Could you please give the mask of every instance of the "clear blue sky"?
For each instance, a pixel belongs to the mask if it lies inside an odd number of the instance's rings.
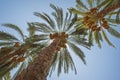
[[[56,72],[53,73],[51,77],[48,77],[48,80],[120,80],[120,40],[113,37],[109,37],[111,41],[115,44],[116,48],[109,47],[104,41],[102,49],[100,49],[96,46],[92,47],[92,48],[90,51],[86,49],[83,48],[84,53],[85,51],[86,57],[87,65],[84,65],[81,61],[81,60],[76,57],[73,56],[75,63],[75,64],[77,68],[77,75],[74,74],[74,72],[70,71],[69,74],[66,74],[62,73],[58,78]],[[74,7],[75,5],[75,0],[0,0],[0,24],[10,22],[8,23],[13,23],[21,27],[21,28],[27,36],[26,30],[25,30],[27,27],[27,22],[35,21],[39,21],[39,20],[35,15],[34,17],[33,12],[37,11],[40,12],[45,12],[49,14],[53,11],[52,10],[49,6],[50,3],[54,4],[61,7],[66,11],[68,7]],[[120,30],[119,31],[120,33]]]

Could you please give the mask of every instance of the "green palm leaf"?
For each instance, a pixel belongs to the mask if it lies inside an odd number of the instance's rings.
[[[113,0],[106,0],[104,1],[98,5],[97,4],[97,8],[99,8],[99,9],[108,4]]]
[[[12,45],[14,43],[12,42],[0,42],[0,46]]]
[[[65,55],[64,59],[65,57],[65,62],[63,62],[67,64],[68,62],[68,65],[66,65],[67,69],[66,67],[67,72],[66,70],[67,73],[69,69],[70,68],[75,71],[75,74],[77,74],[76,68],[73,60],[68,50],[66,49],[64,49],[64,57]],[[65,66],[65,65],[64,64],[64,66]]]
[[[94,41],[92,31],[90,31],[88,35],[88,39],[89,43],[93,45],[93,39]]]
[[[52,29],[47,25],[43,23],[35,22],[30,23],[33,24],[35,26],[35,30],[38,31],[40,31],[45,33],[49,33],[54,30]]]
[[[82,12],[78,10],[77,10],[74,8],[70,8],[69,11],[75,14],[84,15],[85,13],[86,12]]]
[[[115,47],[109,40],[105,32],[104,31],[103,29],[102,32],[103,36],[106,41],[110,46]]]
[[[4,80],[10,80],[11,78],[10,72],[7,72],[4,77]]]
[[[9,65],[7,64],[5,68],[0,71],[0,76],[4,76],[4,74],[5,74],[9,71],[18,66],[16,65],[18,64],[10,63]],[[8,66],[7,67],[7,65],[8,65]]]
[[[87,0],[87,1],[91,8],[92,8],[94,4],[93,5],[94,0]]]
[[[60,52],[59,56],[58,69],[58,77],[60,75],[63,63],[63,57],[61,53]]]
[[[66,28],[68,21],[68,15],[69,15],[67,11],[66,13],[63,26],[62,29],[64,32],[66,29]]]
[[[79,36],[75,36],[75,34],[70,41],[74,41],[76,44],[86,47],[88,49],[90,49],[91,45],[87,40],[83,38],[79,38]]]
[[[51,28],[52,26],[54,30],[55,26],[55,23],[54,22],[48,14],[44,13],[43,12],[44,16],[46,16],[47,19],[48,17],[50,24],[51,22]]]
[[[54,16],[54,17],[58,27],[58,29],[62,29],[59,27],[62,27],[63,23],[63,10],[61,8],[57,7],[56,7],[52,4],[50,4],[50,7],[54,10],[56,11],[51,14]]]
[[[23,40],[24,40],[24,35],[21,29],[17,26],[13,24],[7,23],[5,24],[3,24],[3,26],[8,27],[15,30],[19,33]]]
[[[20,67],[14,75],[13,74],[12,80],[14,80],[17,75],[21,73],[20,72],[24,69],[22,68],[25,68],[25,64],[26,65],[24,61],[20,66]]]
[[[100,37],[99,38],[99,33],[100,32],[96,31],[94,33],[94,38],[96,42],[97,43],[99,48],[101,48]]]
[[[120,8],[117,12],[116,19],[116,21],[119,25],[120,23]]]
[[[17,40],[18,42],[18,39],[14,36],[5,32],[1,31],[0,30],[0,35],[3,35],[1,36],[0,36],[0,40],[8,40],[6,41],[13,40]]]
[[[83,8],[87,10],[89,9],[85,6],[85,4],[80,0],[76,0],[77,4],[78,4]]]
[[[71,41],[68,41],[68,45],[72,47],[69,47],[74,51],[77,56],[78,54],[78,57],[82,60],[85,65],[86,63],[86,62],[84,58],[85,58],[85,56],[82,50],[75,45],[76,44],[69,42]]]
[[[116,24],[120,24],[120,22],[119,17],[115,19],[111,18],[107,18],[107,20],[111,23]]]
[[[110,26],[107,30],[110,34],[118,38],[120,38],[120,33],[113,28],[111,27]]]
[[[42,35],[34,35],[33,38],[32,36],[30,40],[33,42],[35,42],[43,40],[49,39],[48,35],[44,35],[40,34]]]
[[[34,15],[39,17],[45,21],[50,25],[47,27],[51,29],[49,30],[53,30],[55,25],[52,19],[47,15],[45,13],[43,14],[36,12],[34,12]]]
[[[60,51],[59,57],[58,68],[58,77],[60,74],[63,66],[64,68],[64,72],[67,73],[68,73],[69,69],[70,68],[76,72],[74,73],[77,73],[74,63],[70,54],[68,50],[67,49],[63,49],[63,51]]]
[[[108,8],[113,2],[113,0],[109,0],[108,4],[107,2],[106,4],[102,10],[104,10]]]

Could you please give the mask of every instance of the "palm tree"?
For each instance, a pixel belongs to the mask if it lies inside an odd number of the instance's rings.
[[[78,30],[82,28],[88,29],[86,31],[89,35],[88,34],[89,43],[93,44],[93,40],[95,40],[95,41],[101,49],[101,40],[102,42],[104,37],[104,39],[110,46],[115,47],[110,41],[107,36],[106,34],[107,32],[114,36],[118,38],[120,38],[120,33],[113,28],[113,25],[120,24],[120,4],[119,0],[113,0],[115,1],[111,0],[84,0],[87,2],[82,2],[82,0],[76,0],[76,8],[70,8],[69,10],[73,13],[78,15],[79,16],[77,20],[76,19],[77,28],[76,26],[76,31],[80,31]],[[86,6],[87,5],[89,6]]]
[[[5,24],[5,26],[11,28],[15,30],[20,34],[23,39],[21,43],[17,38],[12,35],[8,33],[4,32],[1,31],[0,35],[4,35],[5,36],[0,36],[0,42],[1,46],[0,55],[0,77],[5,77],[3,78],[8,79],[10,76],[10,72],[6,73],[15,67],[16,65],[20,66],[13,79],[18,80],[45,80],[49,73],[50,71],[50,75],[55,69],[57,65],[58,69],[58,76],[59,76],[63,67],[65,73],[69,73],[68,72],[70,68],[75,71],[76,74],[77,72],[74,63],[72,59],[72,54],[70,50],[70,49],[82,60],[84,64],[86,64],[84,52],[79,48],[79,44],[89,49],[93,43],[94,38],[96,42],[101,48],[100,40],[101,42],[102,40],[102,36],[111,46],[115,47],[114,46],[109,40],[106,35],[105,31],[107,31],[116,37],[120,38],[120,33],[110,26],[110,25],[115,23],[119,24],[120,23],[119,16],[120,11],[119,6],[120,8],[119,1],[117,0],[114,1],[110,0],[87,0],[88,4],[89,4],[91,9],[89,9],[79,0],[75,0],[77,1],[77,5],[75,6],[79,9],[72,8],[68,10],[70,10],[70,12],[66,12],[65,17],[62,9],[51,4],[50,6],[54,11],[52,12],[53,20],[48,14],[44,13],[40,13],[36,12],[34,14],[44,20],[44,22],[34,22],[28,23],[29,29],[28,28],[29,34],[28,38],[25,36],[19,28],[18,26],[11,24]],[[97,3],[95,7],[94,8],[93,3]],[[113,15],[117,17],[116,18],[111,16]],[[76,15],[72,15],[73,12]],[[18,65],[21,61],[22,63]],[[25,65],[27,64],[28,66]]]
[[[18,70],[15,74],[12,79],[13,80],[17,74],[19,74],[21,70],[23,70],[26,66],[27,68],[27,64],[32,61],[34,57],[38,55],[38,51],[40,51],[42,47],[42,45],[40,44],[36,44],[35,42],[36,40],[37,39],[32,37],[34,33],[33,34],[34,30],[33,28],[32,31],[30,29],[29,31],[30,34],[29,37],[25,37],[25,36],[22,31],[18,26],[8,23],[4,24],[3,23],[4,28],[5,28],[9,29],[7,30],[12,29],[20,35],[16,35],[16,36],[11,33],[6,32],[2,31],[0,31],[0,76],[1,80],[3,78],[6,80],[10,80],[11,76],[10,78],[10,73],[12,72],[10,72],[12,69],[17,67],[18,69]],[[28,22],[29,28],[29,29],[32,27]],[[19,38],[16,37],[19,36]],[[33,53],[34,51],[34,55]]]
[[[83,28],[80,35],[77,34],[79,33],[75,33],[75,29],[74,24],[76,17],[76,15],[74,18],[72,15],[72,14],[67,12],[64,19],[63,14],[64,16],[63,11],[62,9],[51,4],[50,6],[54,11],[52,14],[55,19],[53,20],[48,14],[44,13],[43,14],[36,12],[34,14],[42,19],[47,22],[31,22],[31,25],[33,25],[36,31],[37,31],[35,35],[37,38],[37,36],[41,36],[41,40],[38,43],[49,47],[44,48],[31,64],[26,68],[28,69],[24,69],[21,74],[16,77],[15,80],[45,80],[50,70],[50,72],[54,71],[57,64],[58,64],[58,76],[61,72],[63,66],[64,68],[64,72],[67,73],[68,73],[69,68],[70,68],[75,71],[76,74],[76,69],[74,63],[72,59],[71,52],[70,50],[71,48],[77,56],[86,64],[84,57],[85,57],[84,53],[83,52],[75,43],[79,45],[81,45],[89,49],[90,47],[90,46],[85,38],[86,32],[85,34]],[[72,20],[72,16],[73,18]],[[68,49],[69,47],[70,49]]]

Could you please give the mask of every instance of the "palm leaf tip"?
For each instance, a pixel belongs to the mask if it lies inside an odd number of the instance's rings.
[[[109,40],[105,32],[102,30],[102,32],[103,36],[106,41],[110,46],[115,47]]]
[[[1,36],[0,36],[0,40],[18,40],[16,37],[8,33],[1,31],[0,30],[0,35],[3,35]]]
[[[69,8],[68,10],[73,13],[75,14],[84,15],[85,13],[78,10],[74,8]]]
[[[107,30],[110,34],[118,38],[120,38],[120,33],[113,28],[111,27],[110,26]]]
[[[86,64],[84,52],[78,47],[74,44],[70,42],[68,42],[68,44],[70,47],[78,57],[82,60],[84,64]]]
[[[16,25],[9,23],[5,23],[7,24],[3,24],[1,25],[12,29],[13,29],[19,33],[19,34],[22,38],[24,41],[24,35],[21,29]]]

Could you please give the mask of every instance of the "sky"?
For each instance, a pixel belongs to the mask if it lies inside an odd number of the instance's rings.
[[[77,58],[79,57],[73,56],[73,57],[77,70],[77,75],[75,75],[73,71],[69,71],[69,73],[67,74],[62,73],[58,78],[56,71],[53,73],[51,77],[47,77],[47,80],[120,80],[120,45],[120,39],[118,39],[109,35],[110,40],[115,44],[116,48],[113,48],[108,45],[107,44],[106,42],[102,42],[102,46],[103,45],[101,49],[98,48],[97,45],[93,46],[90,51],[84,48],[82,48],[86,56],[87,65],[84,65],[80,59]],[[23,31],[26,36],[27,34],[26,30],[27,26],[27,22],[37,21],[41,21],[37,17],[33,15],[33,12],[45,12],[49,14],[53,11],[52,10],[49,6],[50,4],[51,3],[58,6],[63,8],[64,11],[67,11],[67,8],[71,7],[75,7],[75,0],[0,0],[0,30],[2,29],[1,26],[1,24],[6,23],[12,23],[18,25]],[[120,28],[119,31],[120,33]]]

